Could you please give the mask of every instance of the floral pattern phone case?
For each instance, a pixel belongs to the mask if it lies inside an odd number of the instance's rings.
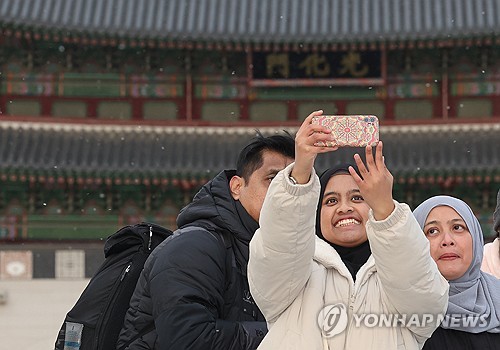
[[[312,123],[322,125],[331,129],[335,139],[335,141],[329,142],[318,142],[317,146],[324,146],[331,147],[335,146],[344,147],[364,147],[368,145],[376,145],[379,140],[379,122],[377,117],[372,115],[338,115],[334,116],[325,115],[321,116],[313,117]]]

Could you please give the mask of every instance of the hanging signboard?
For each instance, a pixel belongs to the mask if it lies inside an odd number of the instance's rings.
[[[286,86],[331,85],[383,85],[382,64],[382,56],[381,51],[350,51],[336,52],[328,51],[322,52],[253,52],[252,57],[252,69],[251,86]]]

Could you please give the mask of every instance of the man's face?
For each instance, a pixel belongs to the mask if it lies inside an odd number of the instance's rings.
[[[276,176],[277,173],[293,162],[293,159],[274,151],[264,150],[262,154],[263,163],[261,167],[254,171],[250,176],[247,183],[242,177],[236,176],[233,177],[230,182],[231,192],[234,199],[239,200],[248,213],[255,221],[259,222],[260,213],[266,194],[272,179]]]

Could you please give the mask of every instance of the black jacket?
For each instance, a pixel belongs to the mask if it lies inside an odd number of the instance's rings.
[[[500,333],[490,333],[486,332],[478,333],[472,333],[451,329],[445,329],[441,327],[438,327],[424,345],[423,350],[437,350],[456,349],[500,350]]]
[[[118,348],[134,337],[154,319],[156,329],[134,341],[128,349],[222,349],[256,349],[267,330],[265,319],[250,295],[246,274],[248,259],[248,244],[258,225],[243,208],[239,202],[234,200],[230,195],[228,183],[234,172],[224,170],[199,191],[192,202],[182,210],[177,219],[177,224],[181,228],[191,225],[190,229],[181,230],[155,249],[146,263],[133,296],[118,343]]]

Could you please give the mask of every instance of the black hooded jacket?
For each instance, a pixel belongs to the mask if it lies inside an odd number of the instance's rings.
[[[181,210],[176,222],[181,230],[158,246],[151,254],[138,281],[118,342],[118,348],[132,339],[154,319],[156,329],[134,341],[127,349],[256,349],[267,332],[265,319],[250,295],[246,274],[248,259],[248,244],[258,226],[257,222],[251,218],[238,201],[233,200],[229,190],[229,179],[234,175],[234,171],[223,171],[201,189],[190,204]]]

